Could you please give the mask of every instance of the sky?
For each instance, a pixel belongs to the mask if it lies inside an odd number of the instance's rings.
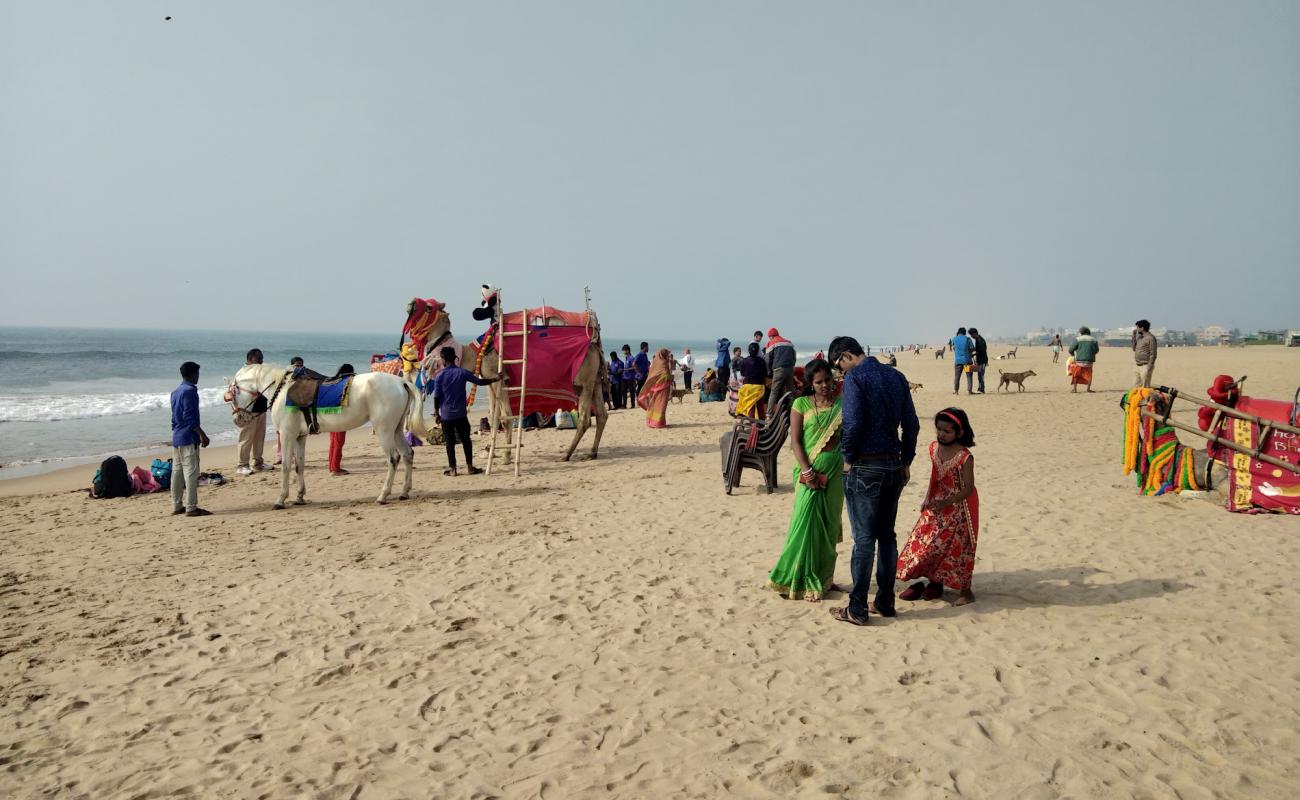
[[[775,325],[796,341],[848,333],[870,342],[942,341],[960,324],[998,335],[1046,325],[1126,325],[1143,316],[1158,326],[1300,327],[1300,2],[757,2],[359,2],[329,0],[118,2],[0,1],[0,316],[6,324],[270,330],[398,331],[411,296],[442,299],[463,331],[484,282],[503,286],[506,305],[581,307],[586,285],[605,329],[626,336],[714,339]]]

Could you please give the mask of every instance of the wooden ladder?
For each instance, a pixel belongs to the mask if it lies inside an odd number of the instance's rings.
[[[521,330],[508,332],[504,330],[504,304],[501,290],[498,289],[495,320],[496,336],[497,373],[502,381],[506,415],[509,415],[511,393],[517,391],[519,395],[518,405],[520,412],[516,417],[516,428],[514,445],[514,476],[519,477],[524,427],[527,375],[527,355],[530,326],[526,309],[521,312],[522,325]],[[496,456],[496,445],[503,403],[496,402],[491,420],[492,436],[486,474],[491,476]],[[522,336],[520,359],[504,359],[504,345],[506,336]],[[520,365],[520,383],[517,388],[509,386],[505,369],[506,365]]]

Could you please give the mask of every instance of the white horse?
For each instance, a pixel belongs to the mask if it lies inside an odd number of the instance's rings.
[[[399,499],[408,499],[412,487],[413,473],[413,450],[402,435],[407,424],[419,438],[429,440],[429,433],[422,418],[420,398],[414,386],[397,376],[384,373],[363,373],[353,377],[348,392],[348,402],[338,413],[318,415],[318,421],[321,432],[349,431],[370,422],[388,459],[389,469],[377,501],[384,504],[390,496],[399,460],[405,463],[404,485]],[[235,375],[232,403],[237,411],[249,409],[259,396],[266,396],[275,427],[280,434],[282,449],[282,480],[280,496],[273,508],[283,510],[289,491],[290,464],[296,464],[298,491],[296,505],[305,503],[305,488],[303,468],[307,427],[303,412],[287,408],[287,385],[291,380],[292,370],[272,365],[250,364],[241,368]]]

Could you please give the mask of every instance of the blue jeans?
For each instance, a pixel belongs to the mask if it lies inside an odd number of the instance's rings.
[[[988,364],[979,364],[974,367],[978,378],[978,393],[985,393],[985,374]]]
[[[873,558],[878,547],[879,557],[876,567],[877,592],[875,598],[876,608],[883,614],[892,614],[895,607],[894,588],[898,557],[897,537],[894,529],[900,496],[904,485],[902,461],[896,458],[855,464],[845,476],[844,490],[854,541],[851,558],[851,572],[853,583],[848,606],[849,613],[860,619],[868,617],[868,597]]]

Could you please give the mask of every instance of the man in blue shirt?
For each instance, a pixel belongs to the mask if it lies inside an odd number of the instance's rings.
[[[173,505],[173,514],[185,514],[192,517],[205,516],[212,513],[198,506],[199,449],[207,447],[211,442],[200,426],[199,401],[197,386],[200,367],[197,363],[187,361],[180,366],[182,382],[170,395],[173,456],[173,468],[171,482]]]
[[[443,429],[449,466],[443,473],[452,477],[458,475],[455,445],[458,437],[462,445],[469,474],[478,474],[483,471],[473,465],[473,455],[467,411],[466,381],[482,386],[496,382],[499,378],[487,379],[481,378],[455,364],[457,359],[455,348],[443,347],[439,353],[445,365],[433,380],[433,392],[435,407]]]
[[[895,525],[900,493],[910,478],[910,467],[915,455],[919,425],[906,378],[899,370],[866,356],[860,344],[852,337],[836,337],[828,346],[829,363],[843,373],[841,449],[844,460],[844,490],[854,541],[851,559],[853,585],[847,606],[829,610],[836,619],[856,625],[866,625],[870,611],[888,617],[896,616],[894,588],[898,555]],[[870,576],[877,546],[880,554],[876,570],[877,592],[873,603],[868,601]]]
[[[611,351],[608,367],[610,383],[610,393],[611,405],[613,409],[624,409],[623,382],[623,376],[624,366],[616,351]]]
[[[621,347],[623,355],[622,359],[624,371],[623,376],[623,389],[625,400],[625,407],[634,409],[637,398],[637,376],[635,362],[629,345],[625,344]]]
[[[965,373],[968,394],[973,394],[973,371],[965,368],[973,366],[973,359],[974,341],[968,336],[966,327],[960,327],[954,337],[949,343],[954,355],[954,395],[959,394],[961,375]]]
[[[636,397],[638,398],[648,377],[650,365],[650,358],[648,354],[649,347],[648,343],[644,341],[640,343],[640,350],[634,358],[634,366],[636,374]]]

